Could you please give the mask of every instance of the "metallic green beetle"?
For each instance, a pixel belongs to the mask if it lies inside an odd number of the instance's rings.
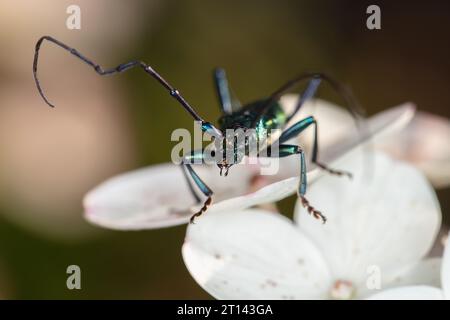
[[[243,145],[238,145],[235,139],[226,139],[224,132],[228,130],[253,130],[259,143],[265,142],[264,154],[259,149],[256,156],[283,157],[294,155],[300,155],[300,180],[297,192],[303,205],[311,215],[325,223],[326,219],[322,213],[311,206],[305,196],[307,184],[306,175],[306,166],[304,152],[299,145],[286,144],[287,141],[297,136],[307,128],[313,125],[314,133],[314,138],[312,150],[312,163],[332,174],[352,176],[350,173],[331,169],[318,161],[317,122],[312,115],[286,128],[287,123],[295,116],[305,102],[314,96],[321,82],[325,81],[345,99],[347,108],[353,116],[357,117],[362,114],[355,100],[348,89],[325,74],[317,73],[304,73],[289,81],[265,99],[242,106],[239,102],[231,93],[224,69],[217,68],[214,72],[214,79],[221,107],[222,115],[219,119],[219,128],[204,120],[174,87],[155,71],[152,67],[141,61],[133,61],[119,65],[115,68],[105,69],[83,55],[75,49],[50,36],[43,36],[36,43],[33,67],[33,74],[39,93],[49,106],[54,107],[49,101],[44,94],[37,76],[37,68],[39,52],[42,43],[45,39],[66,50],[90,66],[100,75],[109,75],[122,72],[134,67],[139,67],[156,80],[168,91],[195,120],[200,122],[202,131],[213,137],[218,146],[216,153],[216,163],[220,170],[220,176],[224,169],[227,176],[229,168],[233,165],[241,162],[244,156],[248,154],[248,139],[243,140]],[[183,172],[186,178],[193,197],[201,204],[201,200],[195,192],[195,186],[207,197],[200,210],[191,217],[191,223],[208,208],[212,202],[213,191],[208,187],[192,168],[192,163],[204,160],[204,150],[195,150],[183,157]],[[308,81],[306,88],[299,98],[294,109],[290,114],[285,114],[278,101],[280,97],[302,81]],[[270,129],[282,129],[281,135],[275,138],[270,136]],[[233,152],[232,162],[227,155],[227,150]],[[270,152],[276,144],[278,153]]]

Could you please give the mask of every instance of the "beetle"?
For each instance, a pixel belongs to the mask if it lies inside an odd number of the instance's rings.
[[[135,60],[121,64],[114,68],[104,69],[98,64],[92,61],[75,49],[50,36],[43,36],[36,42],[33,66],[33,75],[39,93],[43,99],[49,106],[54,107],[44,94],[37,75],[39,51],[44,40],[49,41],[67,51],[91,67],[100,75],[110,75],[123,72],[135,67],[140,68],[162,85],[168,92],[192,117],[196,121],[200,123],[202,131],[212,137],[219,147],[216,151],[216,163],[220,170],[220,175],[227,175],[231,166],[242,161],[243,157],[249,154],[247,138],[239,146],[236,139],[226,139],[224,133],[228,130],[242,129],[244,131],[253,130],[259,143],[265,141],[264,155],[269,157],[285,157],[299,154],[300,160],[300,180],[297,190],[297,194],[308,213],[325,223],[327,218],[318,210],[313,207],[305,197],[307,187],[305,154],[300,146],[292,144],[286,144],[287,141],[299,135],[306,129],[312,126],[314,131],[311,160],[315,165],[331,174],[351,176],[349,172],[332,169],[318,160],[318,125],[316,120],[312,115],[287,127],[288,122],[296,115],[307,100],[314,97],[319,86],[322,82],[326,82],[338,93],[342,96],[351,115],[355,118],[362,116],[362,111],[349,89],[326,74],[320,73],[303,73],[287,82],[266,98],[242,106],[239,101],[233,96],[224,70],[220,68],[214,69],[214,80],[222,114],[218,121],[218,127],[203,119],[187,101],[182,94],[149,65],[139,60]],[[196,161],[204,161],[204,149],[193,151],[183,157],[182,168],[191,193],[199,205],[201,201],[195,190],[195,186],[202,192],[206,199],[199,211],[192,215],[190,222],[193,223],[195,218],[201,215],[211,205],[213,192],[194,170],[191,164]],[[306,88],[299,97],[294,109],[290,114],[286,114],[277,100],[300,82],[307,82]],[[281,129],[281,134],[276,138],[270,136],[271,129]],[[235,156],[230,160],[226,153],[231,150]],[[275,146],[279,149],[277,153],[270,152]],[[257,157],[264,154],[258,151]]]

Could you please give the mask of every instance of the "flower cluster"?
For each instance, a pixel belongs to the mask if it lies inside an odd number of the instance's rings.
[[[284,159],[277,174],[272,176],[258,176],[258,166],[239,165],[225,178],[218,177],[217,168],[208,166],[198,166],[199,175],[214,191],[214,202],[210,209],[193,224],[188,225],[182,253],[186,266],[195,280],[214,297],[221,299],[323,299],[437,297],[448,297],[449,285],[449,253],[446,253],[442,269],[443,288],[439,290],[441,258],[426,258],[441,225],[441,211],[430,180],[436,188],[449,185],[450,147],[445,139],[450,133],[449,121],[427,114],[415,113],[413,104],[406,104],[386,111],[365,120],[360,129],[352,129],[351,119],[338,107],[321,100],[307,102],[298,117],[313,114],[323,128],[319,136],[321,161],[352,172],[354,179],[350,180],[326,174],[312,165],[308,175],[308,199],[326,213],[329,223],[323,225],[312,219],[300,203],[296,206],[293,221],[265,206],[295,193],[298,182],[298,159]],[[159,228],[186,223],[197,208],[181,171],[175,164],[167,163],[120,175],[105,182],[87,194],[84,201],[86,219],[93,223],[108,228],[127,230]],[[434,142],[425,149],[416,138],[416,131],[426,135],[425,140]],[[287,96],[281,100],[286,110],[292,107],[296,97]],[[311,144],[306,134],[298,142],[307,151]]]

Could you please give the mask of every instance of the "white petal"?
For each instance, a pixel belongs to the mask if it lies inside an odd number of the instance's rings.
[[[347,155],[334,164],[339,168],[348,169],[355,175],[353,180],[328,175],[323,177],[310,187],[306,195],[310,203],[328,217],[327,224],[322,225],[308,215],[301,205],[297,204],[295,218],[301,230],[311,237],[324,253],[336,278],[353,281],[361,286],[365,286],[369,268],[376,265],[384,277],[389,277],[400,268],[410,265],[420,260],[429,250],[439,229],[441,216],[439,205],[433,190],[423,175],[416,168],[401,162],[395,161],[383,154],[366,152],[362,149]]]
[[[384,274],[382,278],[382,288],[383,290],[388,288],[418,285],[425,285],[433,287],[440,287],[441,283],[441,270],[442,258],[428,258],[430,259],[425,259],[406,267],[400,268],[391,272],[390,274]]]
[[[163,227],[186,223],[192,215],[192,211],[196,209],[194,198],[191,194],[180,166],[168,163],[137,170],[113,177],[88,193],[84,200],[85,216],[88,221],[101,226],[114,229],[133,230]],[[245,193],[254,174],[253,167],[235,166],[229,176],[225,178],[219,176],[216,167],[204,166],[195,166],[195,169],[202,178],[215,192],[215,198],[219,200],[224,198],[237,196]]]
[[[444,292],[446,299],[450,299],[450,233],[447,237],[444,253],[442,266],[441,268],[442,288]]]
[[[229,211],[235,211],[245,209],[259,204],[263,204],[275,202],[295,193],[298,187],[299,181],[299,177],[293,177],[270,184],[252,193],[219,202],[211,207],[208,212]],[[309,182],[313,182],[318,175],[319,171],[315,170],[306,175]],[[202,217],[197,218],[202,220]]]
[[[423,112],[419,112],[408,125],[407,127],[396,136],[396,139],[386,139],[378,142],[377,147],[385,150],[397,158],[411,162],[423,171],[436,187],[444,187],[450,185],[450,145],[449,141],[450,133],[450,120],[448,119]]]
[[[393,286],[420,285],[426,285],[435,287],[439,287],[441,283],[441,272],[442,258],[429,258],[420,261],[412,265],[407,267],[403,270],[399,270],[397,274],[392,280],[388,282],[388,285]]]
[[[426,286],[410,286],[408,287],[400,287],[386,290],[376,294],[370,297],[369,299],[374,300],[439,300],[443,299],[443,295],[442,290],[434,287]]]
[[[367,286],[359,288],[359,297],[362,298],[371,296],[379,292],[395,287],[418,286],[423,286],[440,287],[441,283],[441,276],[440,272],[442,259],[438,258],[432,258],[426,259],[414,263],[408,266],[399,268],[391,272],[385,273],[381,272],[381,281],[379,289]]]
[[[260,210],[246,210],[235,212],[221,212],[207,214],[203,219],[194,225],[189,225],[185,242],[182,249],[183,257],[188,270],[197,282],[207,291],[216,298],[223,299],[310,299],[325,298],[331,282],[328,270],[321,255],[312,243],[297,230],[290,220],[278,214]]]

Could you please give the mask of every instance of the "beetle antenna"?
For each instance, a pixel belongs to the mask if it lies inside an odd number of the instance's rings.
[[[304,94],[308,100],[308,98],[312,98],[317,88],[321,81],[327,82],[342,98],[345,102],[345,106],[357,123],[365,114],[364,109],[359,104],[352,92],[348,87],[335,80],[328,75],[322,73],[306,72],[308,73],[303,73],[292,79],[287,82],[269,96],[265,105],[264,110],[270,107],[274,102],[300,82],[307,80],[311,81]],[[292,118],[299,110],[303,103],[307,100],[301,98],[294,111],[288,118]],[[260,119],[256,119],[255,123],[259,120]],[[261,112],[262,115],[265,112]]]
[[[43,36],[36,42],[33,66],[33,73],[35,82],[38,90],[42,98],[49,106],[54,107],[54,106],[47,98],[44,94],[37,75],[37,71],[39,52],[42,42],[46,40],[62,48],[93,68],[100,76],[109,75],[123,72],[134,67],[140,67],[148,74],[159,82],[162,86],[168,90],[170,95],[179,102],[188,113],[197,121],[205,122],[183,97],[180,92],[171,85],[149,65],[141,61],[133,61],[121,64],[114,68],[108,69],[104,69],[99,65],[83,55],[75,49],[70,47],[56,39],[50,36]]]

